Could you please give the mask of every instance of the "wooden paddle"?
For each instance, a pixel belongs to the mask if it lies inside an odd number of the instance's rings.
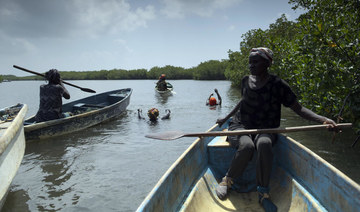
[[[88,88],[83,88],[65,81],[61,80],[63,83],[80,89],[83,91],[91,93],[95,93],[97,92],[93,90]],[[18,65],[13,65],[13,67],[24,71],[27,72],[40,76],[45,78],[45,75],[26,69],[22,67],[16,66]]]
[[[154,133],[146,135],[145,137],[154,139],[165,140],[174,140],[183,137],[199,137],[226,136],[230,136],[239,135],[252,134],[275,133],[283,133],[294,132],[314,130],[326,129],[330,126],[328,125],[308,125],[310,126],[305,126],[289,127],[281,128],[259,129],[240,130],[232,131],[214,131],[210,132],[188,133],[184,133],[180,131],[171,131],[160,133]],[[352,123],[344,123],[340,124],[337,124],[337,129],[350,128],[352,127]]]

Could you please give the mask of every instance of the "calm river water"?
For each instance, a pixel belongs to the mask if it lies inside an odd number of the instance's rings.
[[[116,120],[99,125],[80,132],[56,138],[27,143],[25,155],[19,170],[13,182],[6,202],[2,211],[134,211],[169,167],[196,138],[183,138],[171,141],[152,140],[144,137],[148,133],[172,130],[180,130],[186,132],[194,132],[205,131],[215,124],[217,118],[226,116],[238,102],[240,93],[238,89],[231,88],[229,81],[214,81],[170,80],[174,87],[175,94],[166,98],[162,98],[156,95],[154,90],[155,80],[115,80],[113,81],[70,81],[75,85],[91,88],[99,93],[122,88],[132,88],[133,92],[127,111]],[[354,148],[350,148],[356,136],[350,129],[337,136],[333,145],[331,141],[332,134],[327,131],[316,131],[288,134],[318,154],[346,174],[356,182],[360,184],[360,141]],[[25,103],[29,106],[28,116],[33,115],[37,110],[39,102],[39,87],[44,81],[0,82],[0,108],[19,103]],[[160,116],[165,115],[165,109],[171,109],[171,119],[152,124],[145,120],[139,120],[137,116],[137,109],[142,109],[144,116],[151,107],[159,108]],[[307,121],[301,119],[291,111],[284,109],[283,113],[282,126],[295,126],[312,124]],[[205,106],[206,98],[213,92],[214,88],[218,89],[223,99],[223,105],[215,109]],[[67,86],[71,96],[71,101],[91,95],[73,87]]]

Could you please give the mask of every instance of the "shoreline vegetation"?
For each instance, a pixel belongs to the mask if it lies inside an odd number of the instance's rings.
[[[145,69],[136,69],[132,70],[118,69],[107,70],[93,71],[63,71],[59,70],[63,80],[114,80],[153,79],[157,79],[162,74],[166,74],[166,79],[184,79],[207,80],[226,80],[224,73],[227,66],[227,60],[217,61],[219,60],[210,60],[202,63],[195,67],[186,69],[181,67],[177,67],[169,65],[162,67],[154,67],[149,70]],[[3,79],[6,80],[16,81],[17,80],[44,80],[43,77],[38,76],[34,75],[28,76],[23,76],[19,77],[14,75],[2,75]]]
[[[273,23],[266,30],[260,29],[253,29],[242,35],[239,51],[228,51],[228,59],[219,60],[211,60],[201,63],[197,66],[187,69],[170,65],[162,67],[154,67],[149,70],[144,69],[128,70],[118,69],[94,71],[60,71],[64,80],[96,80],[157,79],[163,72],[169,80],[180,79],[207,80],[230,80],[233,86],[240,87],[241,80],[244,76],[249,74],[248,67],[248,59],[250,48],[259,47],[269,47],[274,53],[274,63],[270,68],[270,73],[280,76],[289,84],[297,95],[301,104],[317,113],[333,119],[339,122],[353,122],[353,128],[360,134],[360,74],[360,40],[358,36],[360,27],[360,0],[354,0],[345,1],[339,0],[306,1],[298,0],[289,0],[294,10],[300,9],[304,12],[294,21],[289,21],[284,14]],[[19,77],[3,75],[0,80],[44,80],[37,76]]]

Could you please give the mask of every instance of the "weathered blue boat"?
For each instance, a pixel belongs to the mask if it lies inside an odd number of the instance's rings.
[[[0,211],[5,201],[12,181],[16,175],[22,161],[25,151],[25,140],[23,124],[25,117],[26,113],[28,109],[26,104],[18,104],[13,106],[5,108],[0,110]]]
[[[73,132],[82,130],[117,117],[124,111],[125,111],[130,102],[130,97],[132,93],[132,88],[125,88],[127,89],[122,89],[110,91],[88,97],[64,104],[62,108],[64,114],[66,114],[66,117],[59,119],[36,123],[35,122],[35,115],[25,120],[24,126],[25,132],[25,136],[27,141],[42,139],[67,134]]]
[[[228,169],[231,160],[236,150],[230,147],[224,136],[198,138],[174,163],[162,177],[137,209],[137,211],[238,211],[264,211],[258,202],[255,181],[255,156],[241,177],[236,179],[227,199],[223,201],[218,198],[215,191],[216,187]],[[277,143],[274,147],[274,156],[272,177],[270,187],[270,193],[272,200],[277,206],[279,211],[341,211],[354,212],[360,210],[360,186],[344,174],[307,148],[289,137],[279,134]],[[221,131],[228,127],[226,123],[221,129],[216,125],[208,131]]]

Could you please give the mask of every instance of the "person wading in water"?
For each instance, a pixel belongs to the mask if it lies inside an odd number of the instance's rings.
[[[219,100],[219,102],[217,102],[216,98],[212,95],[214,95],[213,93],[211,94],[210,95],[207,100],[206,103],[207,106],[212,106],[221,105],[222,101],[222,99],[217,89],[215,88],[214,90],[217,95],[217,96]]]

